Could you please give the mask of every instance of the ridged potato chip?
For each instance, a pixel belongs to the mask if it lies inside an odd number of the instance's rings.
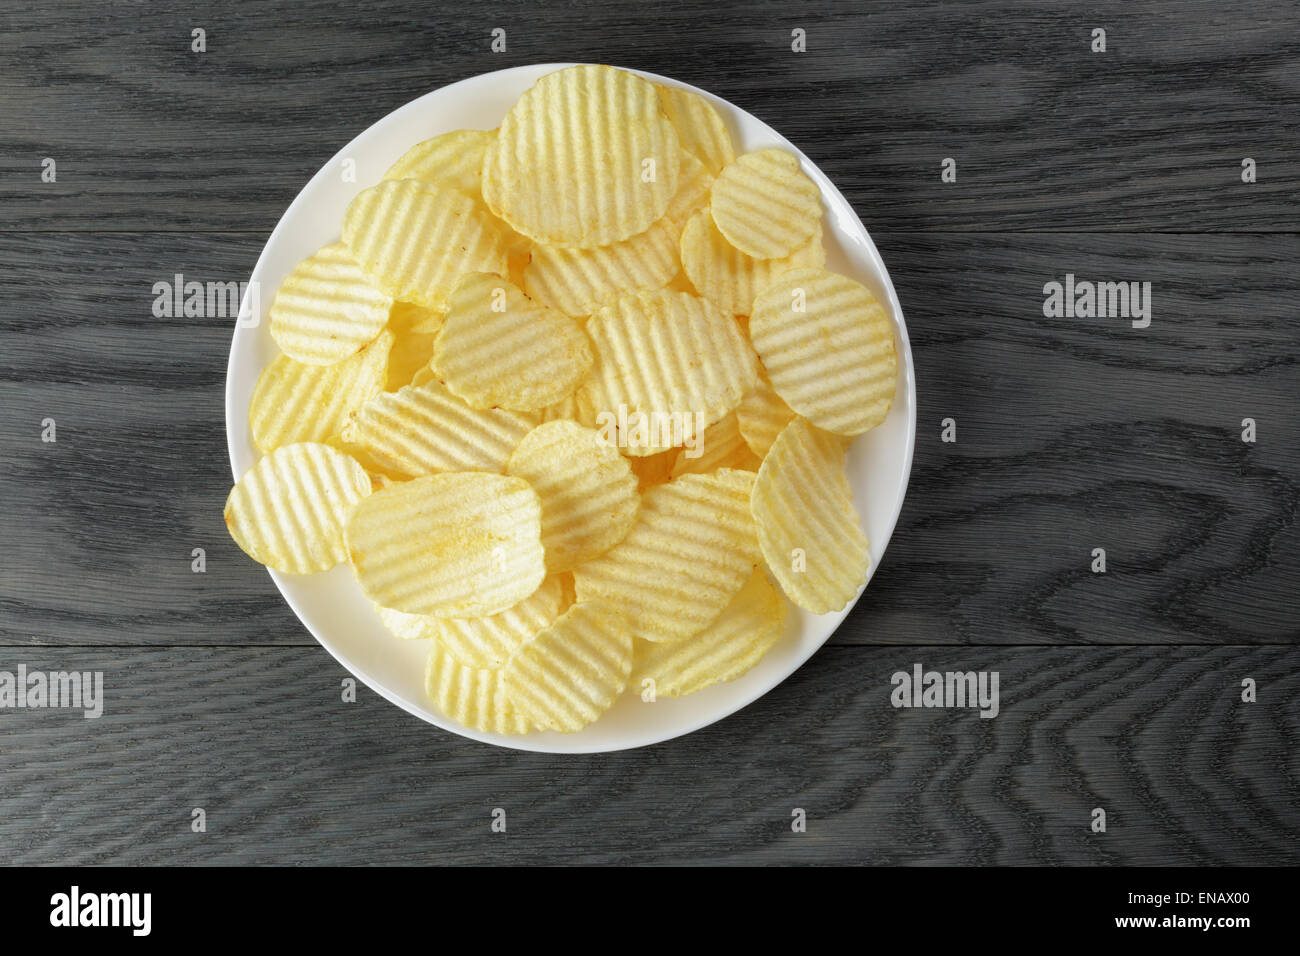
[[[778,435],[794,416],[794,412],[775,391],[765,370],[760,363],[757,385],[743,397],[736,411],[738,428],[749,448],[761,459],[765,456]]]
[[[585,327],[595,346],[596,361],[582,390],[600,425],[609,430],[618,446],[630,454],[652,454],[685,442],[709,424],[732,411],[757,379],[755,354],[734,321],[701,298],[663,289],[625,295],[594,314]]]
[[[522,480],[494,474],[466,472],[422,477],[385,488],[358,503],[348,519],[344,534],[348,557],[361,588],[371,600],[387,608],[408,613],[447,616],[486,616],[499,613],[531,595],[545,578],[544,554],[541,543],[541,504],[535,492]]]
[[[710,193],[714,177],[700,160],[690,153],[683,152],[679,175],[679,185],[670,202],[660,223],[670,225],[675,239],[679,241],[682,230],[689,219],[700,209],[708,205]]]
[[[382,392],[386,381],[390,350],[394,340],[391,333],[383,332],[374,342],[352,357],[329,366],[305,365],[281,353],[264,369],[255,385],[250,403],[249,422],[254,444],[264,453],[294,442],[337,442],[351,414]]]
[[[560,577],[554,575],[545,579],[533,594],[499,613],[483,617],[451,618],[428,618],[436,623],[436,635],[450,655],[464,664],[478,668],[494,669],[502,667],[525,642],[541,630],[549,626],[559,617],[564,605],[563,585]]]
[[[677,231],[670,223],[660,220],[645,232],[618,243],[591,249],[566,248],[537,244],[533,245],[531,261],[524,274],[524,288],[528,295],[574,317],[588,316],[609,300],[627,292],[662,288],[680,271]]]
[[[504,119],[484,162],[482,194],[493,213],[534,241],[559,246],[598,247],[618,242],[645,231],[662,217],[678,185],[680,145],[676,130],[661,110],[655,85],[633,74],[606,66],[584,64],[549,73],[523,94]]]
[[[680,241],[680,254],[684,273],[699,293],[727,314],[749,316],[756,294],[783,273],[799,267],[822,267],[826,262],[820,223],[807,243],[786,257],[778,259],[758,259],[748,256],[731,245],[716,228],[710,209],[703,209],[692,216],[683,229]]]
[[[636,455],[626,456],[638,482],[638,491],[644,492],[647,488],[669,482],[679,452],[678,448],[670,448],[664,451],[651,455]]]
[[[756,259],[773,259],[791,255],[810,240],[819,226],[822,214],[819,188],[801,171],[797,156],[785,150],[770,148],[743,155],[720,172],[711,188],[711,212],[718,230],[738,250]]]
[[[299,362],[312,365],[330,365],[354,355],[375,339],[387,323],[393,300],[370,283],[343,243],[336,242],[321,249],[297,264],[278,289],[269,311],[271,335],[283,352]]]
[[[508,699],[501,669],[478,668],[459,661],[435,641],[430,651],[426,665],[426,689],[436,708],[445,716],[467,727],[484,732],[522,735],[530,730],[529,724]]]
[[[635,520],[640,502],[636,479],[627,460],[613,446],[602,440],[598,432],[569,421],[555,421],[540,425],[523,438],[507,465],[506,473],[529,482],[542,501],[542,538],[549,572],[564,572],[609,550],[625,536]]]
[[[441,324],[442,315],[414,304],[399,301],[394,303],[390,311],[387,328],[394,335],[394,341],[389,353],[388,370],[384,391],[395,391],[411,383],[417,373],[429,364],[432,358],[436,333]],[[433,328],[431,332],[418,331],[417,327],[428,328],[431,324]]]
[[[432,309],[443,309],[446,298],[461,276],[470,272],[504,273],[508,267],[503,237],[474,200],[454,189],[415,180],[391,180],[364,190],[351,201],[343,222],[343,240],[371,281],[392,297]]]
[[[539,410],[571,395],[590,369],[593,359],[591,343],[580,325],[568,316],[531,300],[511,282],[493,274],[471,273],[459,280],[448,301],[448,309],[435,345],[433,365],[447,388],[475,409],[487,409],[497,407],[522,411]]]
[[[383,607],[376,603],[372,602],[376,612],[387,629],[396,636],[404,640],[425,640],[439,637],[439,624],[441,619],[432,615],[406,613]]]
[[[667,643],[641,642],[638,647],[630,686],[643,694],[648,680],[652,683],[655,697],[681,697],[741,676],[757,664],[783,635],[789,607],[782,595],[770,582],[765,571],[759,567],[754,572],[719,616],[699,633],[686,640]]]
[[[481,199],[481,173],[485,151],[495,138],[495,130],[473,130],[463,129],[440,135],[419,143],[403,154],[383,176],[383,180],[397,180],[412,179],[451,187],[474,199]]]
[[[760,561],[749,497],[756,477],[752,472],[721,470],[709,475],[684,475],[645,491],[637,521],[620,543],[603,555],[576,568],[573,573],[578,602],[605,599],[625,612],[634,637],[654,642],[681,640],[699,632],[720,614]]]
[[[388,393],[382,393],[359,409],[343,429],[343,440],[364,450],[395,476],[415,477],[443,472],[468,471],[503,472],[509,457],[521,439],[538,423],[535,415],[501,409],[474,410],[468,406],[435,378]]]
[[[707,474],[721,468],[743,469],[756,472],[761,461],[750,449],[741,435],[736,415],[733,411],[705,429],[699,442],[693,448],[689,446],[676,451],[669,477],[676,477],[683,474]]]
[[[328,570],[345,559],[343,526],[351,507],[371,493],[370,479],[357,461],[325,444],[305,442],[283,446],[262,458],[235,485],[227,499],[224,511],[227,529],[240,548],[260,563],[285,573],[308,574]]]
[[[581,413],[578,403],[577,393],[575,392],[541,410],[539,414],[541,423],[559,420],[568,420],[577,422]]]
[[[530,725],[566,733],[575,732],[592,723],[608,709],[625,687],[633,664],[633,643],[623,614],[612,604],[600,601],[578,602],[554,623],[531,639],[507,663],[502,674],[507,696],[516,710]]]
[[[764,560],[788,597],[796,604],[817,615],[842,610],[865,582],[870,561],[869,544],[852,503],[852,494],[845,472],[845,449],[843,440],[796,416],[779,435],[762,464],[753,488],[751,507]]]
[[[792,409],[818,427],[847,437],[863,433],[886,419],[896,389],[897,367],[893,326],[887,311],[869,290],[850,278],[820,269],[803,269],[785,273],[756,297],[749,333],[776,392]]]
[[[665,114],[676,128],[682,147],[699,159],[711,175],[715,175],[735,160],[735,152],[730,134],[721,115],[705,97],[684,88],[658,85],[660,102]]]

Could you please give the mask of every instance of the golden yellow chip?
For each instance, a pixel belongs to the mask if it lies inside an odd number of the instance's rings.
[[[430,651],[426,666],[426,690],[436,708],[447,717],[467,727],[485,732],[508,734],[523,734],[529,731],[529,724],[507,698],[502,670],[479,668],[462,663],[435,641]]]
[[[504,610],[533,594],[545,576],[544,554],[540,540],[541,508],[537,495],[523,480],[492,474],[470,472],[429,476],[395,484],[362,500],[352,511],[344,530],[348,558],[365,595],[382,606],[407,613],[446,616],[488,616]]]
[[[888,313],[869,290],[851,278],[818,269],[803,269],[786,273],[757,296],[750,322],[750,335],[776,392],[792,409],[820,428],[847,436],[859,435],[883,421],[889,412],[896,386],[897,368],[893,326]]]
[[[393,336],[384,331],[374,342],[352,357],[329,366],[304,365],[283,354],[276,357],[262,372],[255,386],[250,403],[249,418],[252,437],[260,451],[269,452],[283,445],[301,441],[332,442],[338,439],[351,414],[383,391]]]
[[[538,423],[535,415],[500,409],[473,410],[434,377],[420,384],[407,386],[395,392],[380,394],[354,414],[343,430],[343,439],[351,445],[359,446],[395,476],[415,477],[442,472],[467,471],[502,472],[517,443]]]
[[[676,477],[683,474],[707,474],[721,468],[743,469],[756,472],[761,461],[750,449],[741,435],[736,415],[733,411],[705,429],[700,440],[676,450],[669,477]]]
[[[635,455],[627,456],[630,465],[638,481],[638,491],[644,492],[647,488],[669,482],[679,451],[676,447],[670,449],[650,455]]]
[[[745,255],[729,243],[716,228],[710,210],[704,209],[692,216],[682,231],[680,249],[683,271],[700,294],[712,302],[725,313],[736,315],[749,315],[756,295],[779,275],[794,268],[823,266],[826,262],[819,221],[809,242],[787,257],[776,259],[758,259]]]
[[[441,326],[442,315],[414,304],[399,301],[394,303],[390,311],[387,329],[395,336],[389,355],[388,370],[385,391],[395,391],[411,383],[418,372],[429,364],[432,358],[437,328]],[[416,327],[428,327],[429,323],[435,326],[431,332],[418,331]]]
[[[572,318],[531,300],[510,282],[495,274],[471,273],[460,279],[448,301],[448,310],[435,344],[433,366],[448,388],[473,408],[486,409],[497,407],[524,411],[539,410],[570,395],[590,369],[593,360],[591,344],[583,330]]]
[[[671,224],[674,239],[678,240],[686,222],[699,210],[708,205],[710,193],[714,177],[700,160],[690,153],[683,152],[679,175],[679,185],[660,223]]]
[[[623,614],[614,605],[599,600],[577,603],[550,626],[525,643],[504,667],[503,676],[506,694],[513,707],[532,726],[568,733],[575,732],[595,721],[610,707],[626,685],[633,664],[633,643]]]
[[[845,472],[845,449],[843,440],[796,416],[779,435],[760,468],[752,493],[752,510],[764,559],[788,597],[797,605],[818,614],[842,610],[864,584],[870,562],[869,545],[852,502],[852,494]]]
[[[566,571],[609,550],[625,536],[635,520],[640,501],[636,479],[628,462],[613,445],[604,442],[596,431],[563,419],[540,425],[522,439],[507,465],[507,473],[529,482],[542,501],[542,537],[549,572]]]
[[[720,615],[701,632],[686,640],[667,643],[640,642],[629,686],[642,695],[650,688],[656,697],[681,697],[741,676],[755,666],[783,635],[789,607],[782,595],[770,582],[765,571],[760,568],[755,571]]]
[[[677,188],[681,149],[676,130],[660,109],[655,85],[633,74],[606,66],[584,64],[546,74],[517,101],[505,118],[484,162],[482,194],[492,212],[533,241],[560,246],[599,247],[624,240],[645,231],[662,217]]]
[[[529,638],[558,619],[564,605],[563,585],[559,576],[553,575],[545,579],[533,594],[509,608],[496,614],[484,617],[455,618],[449,617],[429,619],[437,622],[436,635],[450,654],[462,663],[478,668],[499,669]]]
[[[308,574],[327,570],[345,559],[343,526],[351,507],[371,493],[370,481],[364,469],[352,458],[325,444],[304,442],[284,446],[261,458],[235,485],[225,503],[225,520],[229,533],[244,552],[266,566],[288,573]]]
[[[793,417],[795,413],[776,392],[772,386],[765,369],[760,365],[756,386],[743,397],[736,411],[738,428],[744,440],[759,459],[764,458],[777,436]]]
[[[470,272],[505,273],[508,261],[501,234],[474,200],[454,189],[414,180],[391,180],[363,190],[349,205],[343,223],[343,240],[371,281],[392,297],[433,309],[442,309],[449,293],[461,276]]]
[[[397,180],[412,179],[451,187],[474,199],[481,198],[481,173],[485,151],[495,137],[495,130],[456,130],[419,143],[403,154],[383,176],[383,180]]]
[[[658,85],[660,102],[664,112],[677,130],[682,147],[697,157],[711,174],[715,175],[735,160],[734,146],[722,116],[704,96],[683,88]]]
[[[578,601],[604,599],[625,611],[634,637],[655,642],[685,639],[697,633],[717,617],[744,583],[760,559],[749,502],[755,476],[752,472],[721,470],[708,475],[684,475],[645,491],[637,520],[624,539],[605,554],[576,568],[573,573]]]
[[[406,613],[383,607],[377,603],[371,602],[382,622],[391,633],[404,640],[420,640],[437,638],[439,634],[439,624],[442,619],[431,615]],[[376,491],[383,489],[376,487]]]
[[[819,188],[801,171],[798,158],[792,153],[779,149],[765,149],[743,155],[721,171],[711,188],[711,208],[714,221],[721,234],[741,252],[758,259],[772,259],[788,256],[807,244],[820,224],[822,213]]]
[[[588,316],[610,299],[628,292],[661,288],[679,272],[677,231],[666,221],[659,221],[645,232],[618,243],[591,249],[564,248],[538,244],[533,245],[531,261],[524,275],[524,288],[528,295],[574,317]]]
[[[576,392],[541,410],[539,414],[541,423],[559,420],[579,421],[580,411],[578,403],[577,393]]]
[[[585,326],[595,346],[596,362],[582,388],[602,435],[630,454],[650,454],[685,443],[707,426],[733,410],[757,379],[755,354],[734,321],[701,298],[664,289],[626,295],[599,310]]]
[[[377,337],[386,324],[393,299],[372,286],[345,246],[340,242],[326,246],[297,264],[280,286],[269,310],[271,335],[283,352],[299,362],[312,365],[330,365],[354,355]]]

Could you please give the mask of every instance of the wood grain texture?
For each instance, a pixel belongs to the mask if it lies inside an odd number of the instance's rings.
[[[919,380],[920,424],[913,475],[899,528],[868,594],[834,639],[843,644],[1293,643],[1300,634],[1292,597],[1300,587],[1300,428],[1292,411],[1300,386],[1300,326],[1288,318],[1297,296],[1297,236],[929,235],[880,233],[879,240],[908,316]],[[0,643],[215,644],[311,643],[264,573],[238,551],[225,532],[220,512],[230,481],[224,443],[223,388],[231,321],[223,318],[153,318],[151,285],[178,272],[202,281],[236,281],[250,272],[261,241],[246,235],[0,235],[0,307],[7,348],[0,360],[4,495]],[[1042,285],[1071,269],[1079,275],[1152,281],[1153,323],[1140,331],[1121,319],[1044,319]],[[50,416],[59,424],[57,444],[40,442],[40,422]],[[1095,546],[1107,549],[1107,574],[1089,571]],[[189,570],[193,547],[208,551],[207,573]],[[941,420],[957,419],[957,442],[940,442]],[[1258,442],[1240,441],[1245,416],[1258,422]]]
[[[448,864],[515,863],[1225,864],[1300,863],[1300,717],[1292,704],[1300,684],[1289,648],[856,648],[827,648],[773,693],[726,721],[669,744],[604,756],[523,754],[477,744],[424,725],[361,687],[356,704],[341,702],[343,671],[320,648],[28,650],[0,654],[0,667],[103,669],[105,714],[93,721],[66,710],[4,711],[0,769],[8,782],[0,828],[1,863]],[[985,720],[972,710],[896,709],[889,704],[891,674],[917,663],[939,670],[993,669],[1000,673],[1001,713]],[[1257,680],[1258,703],[1239,701],[1243,677]],[[506,810],[507,834],[490,832],[493,808]],[[1107,832],[1091,832],[1091,811],[1107,809]],[[195,806],[206,811],[207,833],[189,828]],[[807,833],[790,830],[795,807],[807,812]]]
[[[506,0],[482,7],[372,0],[366,4],[200,1],[177,6],[56,0],[6,7],[0,22],[0,156],[0,224],[23,229],[268,230],[306,180],[352,137],[388,112],[425,92],[472,75],[525,63],[593,60],[646,69],[705,87],[770,122],[816,161],[872,224],[881,228],[1290,231],[1300,195],[1300,73],[1300,7],[1266,1],[1228,7],[1215,0],[1065,5],[1045,0],[959,4],[823,2],[793,5],[779,0],[732,4],[622,0],[583,4]],[[1239,177],[1245,156],[1257,161],[1259,182],[1245,186]],[[940,182],[940,162],[958,159],[958,184]],[[490,52],[491,29],[507,30],[507,52]],[[1094,27],[1107,29],[1107,53],[1089,50]],[[58,161],[58,182],[41,183],[44,157]],[[807,53],[791,53],[791,30],[806,30]],[[192,29],[206,30],[207,52],[191,53]]]
[[[0,863],[859,863],[1300,864],[1300,657],[1294,595],[1300,591],[1300,326],[1296,322],[1300,153],[1300,7],[1263,2],[1017,3],[647,3],[555,4],[506,0],[491,5],[190,2],[182,6],[59,0],[0,9],[0,669],[103,669],[108,701],[99,721],[64,711],[0,710]],[[232,319],[152,317],[152,284],[179,272],[204,282],[246,280],[268,233],[304,182],[348,140],[389,111],[440,85],[507,65],[595,59],[668,74],[726,97],[784,132],[838,184],[867,223],[899,290],[914,348],[920,408],[914,475],[896,535],[868,594],[825,649],[779,688],[731,719],[665,745],[614,755],[553,757],[490,749],[427,726],[362,688],[354,705],[339,699],[345,672],[312,641],[261,570],[228,540],[220,514],[229,483],[222,399]],[[1000,672],[1002,714],[891,708],[890,674],[912,667]],[[1044,319],[1043,284],[1065,276],[1153,283],[1151,328],[1116,319]],[[489,832],[492,808],[507,809],[508,835]],[[508,53],[488,51],[493,27],[507,29]],[[1089,572],[1092,548],[1107,549],[1107,574]],[[190,832],[191,808],[208,811],[208,833]],[[958,183],[940,182],[940,160],[957,159]],[[1244,677],[1258,681],[1259,703],[1239,701]],[[1089,831],[1091,809],[1107,809],[1108,832]],[[808,833],[790,832],[792,808],[808,811]],[[189,52],[192,28],[207,30],[207,53]],[[789,52],[793,28],[807,30],[808,53]],[[58,182],[40,182],[42,158],[57,159]],[[207,573],[190,572],[193,547],[207,549]],[[1240,182],[1245,156],[1258,161],[1258,183]],[[1088,51],[1096,26],[1107,29],[1107,53]],[[39,441],[45,417],[57,420],[58,443]],[[957,442],[940,441],[941,420],[957,420]],[[1245,417],[1257,420],[1258,442],[1240,441]]]

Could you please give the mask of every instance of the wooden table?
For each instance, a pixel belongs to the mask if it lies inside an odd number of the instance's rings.
[[[103,670],[106,712],[96,721],[66,710],[0,710],[0,863],[1300,863],[1299,521],[1300,9],[1283,3],[1127,2],[1072,12],[1055,3],[871,4],[848,2],[497,4],[191,2],[169,10],[153,4],[50,0],[0,12],[0,396],[0,668]],[[661,72],[710,89],[782,130],[840,186],[867,224],[899,288],[918,365],[919,423],[913,478],[899,527],[868,593],[829,645],[781,687],[736,716],[670,744],[605,756],[545,756],[488,748],[423,724],[363,688],[354,704],[340,700],[344,672],[300,625],[265,575],[226,536],[220,511],[230,483],[222,411],[230,318],[155,318],[155,281],[243,281],[277,219],[307,179],[348,139],[396,107],[447,82],[511,65],[590,59]],[[919,663],[938,670],[998,670],[1002,713],[892,708],[890,675]],[[1045,318],[1043,285],[1066,277],[1152,283],[1150,327],[1117,318]],[[496,807],[509,814],[505,836],[489,827]],[[1093,549],[1106,549],[1107,572],[1092,573]],[[489,50],[496,27],[506,29],[507,52]],[[793,809],[806,810],[807,832],[791,832]],[[792,30],[806,31],[807,52],[791,52]],[[206,572],[191,571],[193,548],[206,550]],[[956,159],[957,182],[941,181],[944,159]],[[1093,808],[1106,809],[1107,831],[1093,832]],[[943,419],[956,420],[956,442],[941,441]],[[42,442],[43,420],[55,419],[57,442]]]

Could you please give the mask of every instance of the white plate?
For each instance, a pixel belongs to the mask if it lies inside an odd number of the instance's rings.
[[[737,711],[778,685],[824,644],[848,612],[817,616],[795,609],[786,636],[744,677],[683,698],[645,704],[631,690],[600,720],[577,734],[537,733],[524,736],[485,734],[460,726],[433,710],[424,693],[425,642],[402,641],[387,633],[344,565],[324,574],[299,576],[268,572],[292,609],[315,638],[350,672],[393,703],[435,725],[473,739],[521,750],[576,753],[612,751],[652,744],[695,731]],[[495,128],[515,100],[541,76],[570,63],[518,67],[473,77],[429,93],[382,118],[347,145],[320,170],[295,199],[270,236],[251,277],[260,289],[260,321],[235,328],[225,393],[228,444],[234,477],[242,476],[258,459],[248,424],[249,401],[258,375],[276,354],[266,318],[275,289],[297,262],[338,237],[345,208],[356,193],[379,180],[386,169],[412,145],[438,134],[461,128]],[[820,188],[827,213],[825,234],[829,269],[855,277],[889,305],[895,322],[900,366],[897,391],[888,420],[853,443],[847,468],[862,522],[871,544],[872,571],[879,566],[902,505],[912,461],[916,404],[912,358],[902,311],[887,271],[869,235],[849,203],[817,167],[782,136],[752,115],[706,92],[662,76],[642,72],[650,80],[700,92],[722,112],[740,152],[778,145],[799,155],[805,171]],[[345,161],[355,162],[355,182],[344,182]],[[810,699],[805,706],[822,707],[826,702]]]

